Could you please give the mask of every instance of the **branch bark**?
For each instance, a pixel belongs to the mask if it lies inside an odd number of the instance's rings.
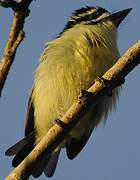
[[[95,82],[92,87],[91,87],[86,91],[82,91],[82,95],[80,95],[77,102],[75,102],[62,118],[61,120],[57,120],[56,124],[55,124],[43,138],[40,142],[33,150],[19,165],[19,166],[14,169],[6,179],[7,180],[27,180],[31,174],[32,173],[32,169],[36,164],[39,161],[44,158],[49,154],[62,142],[65,137],[71,130],[79,121],[82,116],[87,112],[91,105],[93,105],[92,106],[96,104],[100,97],[110,94],[110,90],[111,91],[116,87],[120,85],[124,82],[124,79],[130,71],[132,71],[139,63],[140,65],[140,41],[139,41],[129,49],[127,51],[118,61],[117,63],[104,74],[102,78],[98,78]]]
[[[23,30],[25,18],[29,15],[29,10],[28,8],[32,0],[20,0],[18,3],[12,0],[0,0],[0,5],[7,8],[7,7],[11,7],[14,11],[13,21],[12,22],[11,29],[9,35],[9,39],[8,37],[7,43],[5,47],[3,56],[1,60],[0,67],[0,96],[9,72],[9,71],[14,60],[17,49],[17,48],[21,42],[24,38],[24,34]]]

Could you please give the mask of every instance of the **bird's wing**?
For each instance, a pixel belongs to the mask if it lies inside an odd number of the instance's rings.
[[[13,156],[15,155],[15,157],[13,159],[12,163],[13,167],[15,167],[29,154],[32,150],[34,146],[35,137],[34,122],[34,108],[33,103],[31,99],[32,93],[31,94],[31,95],[29,99],[28,106],[26,122],[25,131],[25,137],[14,145],[8,149],[5,153],[5,155],[9,156]]]
[[[96,125],[96,120],[98,109],[98,105],[96,105],[93,110],[92,113],[92,117],[93,117],[90,121],[90,122],[87,127],[84,134],[83,135],[80,139],[71,138],[70,142],[66,145],[66,150],[68,158],[72,160],[73,159],[77,156],[86,144],[92,132],[97,124]]]
[[[25,130],[25,137],[34,132],[35,131],[34,124],[34,107],[32,97],[33,92],[34,88],[32,88],[32,91],[28,102],[27,113],[26,117]]]
[[[5,155],[8,156],[13,156],[19,152],[22,148],[26,146],[28,141],[29,141],[29,138],[31,141],[32,137],[33,139],[34,133],[32,133],[22,139],[12,146],[6,150]]]

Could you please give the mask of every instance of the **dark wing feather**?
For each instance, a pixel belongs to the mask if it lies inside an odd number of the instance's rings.
[[[12,162],[12,166],[15,167],[19,164],[20,164],[23,159],[31,152],[34,147],[35,137],[34,122],[34,108],[33,103],[31,97],[32,97],[32,93],[31,93],[28,103],[27,114],[26,119],[25,130],[25,140],[26,138],[27,144],[25,146],[20,149],[20,150],[15,156]],[[32,138],[27,138],[26,137],[28,137],[28,136]],[[33,136],[30,136],[31,135]]]
[[[29,143],[21,149],[15,156],[13,159],[12,164],[13,167],[17,167],[26,157],[27,155],[28,157],[28,155],[32,150],[33,149],[31,145]]]
[[[34,107],[32,98],[33,90],[33,88],[28,102],[27,114],[26,117],[25,132],[25,136],[27,136],[31,133],[35,132],[34,123]]]
[[[34,120],[34,108],[33,103],[31,98],[32,94],[31,92],[31,95],[29,99],[28,106],[26,121],[25,132],[25,138],[24,138],[8,149],[5,154],[9,156],[14,155],[16,156],[14,157],[12,162],[12,166],[15,167],[31,152],[34,147],[35,137]]]
[[[83,148],[87,142],[94,128],[93,128],[91,132],[86,136],[85,136],[82,138],[78,140],[73,138],[71,138],[70,142],[66,147],[67,154],[68,158],[72,160],[73,159],[78,155]]]
[[[46,165],[45,169],[44,170],[44,174],[48,177],[52,177],[55,171],[57,164],[60,152],[61,149],[59,149],[59,150],[53,153],[50,157],[50,159],[49,159],[47,164]]]
[[[31,142],[35,135],[34,131],[33,133],[30,133],[30,134],[19,141],[8,149],[6,150],[5,155],[8,156],[13,156],[17,154],[21,149],[27,145],[30,140]]]
[[[96,126],[97,124],[96,119],[98,116],[98,105],[96,105],[93,110],[91,115],[91,119],[89,124],[82,138],[80,139],[71,138],[70,142],[66,145],[66,150],[68,158],[72,160],[73,159],[77,156],[86,144],[92,132]]]

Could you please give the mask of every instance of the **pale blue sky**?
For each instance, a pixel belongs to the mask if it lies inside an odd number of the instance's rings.
[[[38,62],[38,60],[46,42],[55,37],[63,28],[71,12],[76,9],[86,5],[97,6],[101,6],[111,11],[116,11],[132,7],[133,10],[119,28],[119,32],[118,43],[121,54],[139,39],[140,35],[140,24],[139,20],[140,16],[140,0],[105,0],[89,0],[85,1],[79,0],[71,1],[61,0],[57,1],[53,0],[42,0],[40,1],[35,1],[32,3],[30,16],[27,18],[24,29],[26,33],[26,37],[18,50],[15,61],[11,70],[0,100],[0,112],[1,116],[0,137],[1,146],[0,149],[0,179],[4,179],[8,175],[11,170],[11,158],[5,157],[4,152],[7,148],[21,138],[24,133],[24,121],[26,112],[26,108],[30,89],[32,84],[34,70]],[[140,135],[140,120],[139,113],[140,87],[139,83],[140,71],[139,66],[126,78],[126,82],[123,87],[118,107],[109,117],[105,127],[99,127],[94,132],[88,143],[84,149],[76,159],[72,161],[68,160],[64,151],[61,154],[56,172],[52,180],[92,180],[136,180],[140,179],[140,143],[139,139]],[[0,52],[1,54],[7,38],[12,12],[10,9],[6,9],[0,8]],[[45,176],[42,176],[38,179],[45,180]]]

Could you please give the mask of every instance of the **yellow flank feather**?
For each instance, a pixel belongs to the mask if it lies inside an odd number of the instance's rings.
[[[82,24],[76,25],[72,28],[64,32],[61,36],[54,40],[48,43],[47,47],[42,55],[40,63],[36,71],[35,76],[34,89],[32,98],[35,108],[35,124],[37,131],[37,143],[47,131],[51,128],[54,123],[55,119],[60,118],[60,120],[63,115],[70,107],[77,98],[80,93],[81,89],[87,90],[94,82],[97,77],[102,75],[116,62],[119,57],[119,53],[117,49],[116,38],[117,35],[115,26],[109,21],[103,24],[91,25],[86,25]],[[107,115],[111,109],[116,103],[117,95],[119,90],[116,90],[111,98],[106,96],[100,103],[99,113],[93,117],[92,114],[93,109],[90,110],[80,122],[73,130],[70,134],[73,137],[78,138],[82,137],[85,132],[93,119],[96,121],[97,126],[102,119],[106,119]]]

